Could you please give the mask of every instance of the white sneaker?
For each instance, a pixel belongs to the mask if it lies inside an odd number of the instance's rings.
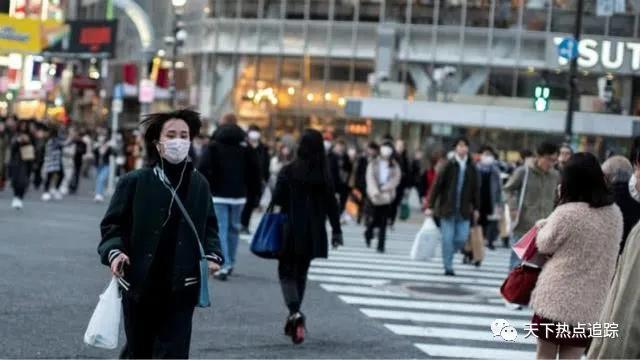
[[[60,190],[60,194],[64,196],[68,195],[69,193],[69,189],[65,187],[62,187]]]
[[[59,191],[55,190],[52,193],[53,199],[58,201],[63,199],[63,196]]]
[[[13,209],[19,210],[23,208],[23,201],[20,199],[16,197],[17,198],[13,198],[11,205]]]
[[[46,192],[42,194],[41,200],[45,202],[47,202],[51,200],[51,194],[47,192]]]
[[[100,195],[101,194],[96,194],[94,198],[94,201],[99,203],[104,202],[104,196]]]

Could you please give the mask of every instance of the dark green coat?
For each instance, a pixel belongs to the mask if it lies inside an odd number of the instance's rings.
[[[104,265],[109,265],[109,254],[111,250],[117,249],[125,253],[131,259],[131,265],[125,269],[124,279],[130,284],[130,292],[134,295],[140,295],[148,275],[161,234],[163,223],[167,216],[167,209],[171,200],[171,195],[150,167],[131,172],[120,179],[108,209],[101,223],[102,239],[98,247],[98,252]],[[184,204],[199,234],[207,259],[218,262],[222,260],[218,235],[218,228],[207,181],[200,173],[194,170],[188,189],[187,200]],[[186,279],[193,277],[199,278],[198,263],[200,255],[195,236],[188,223],[181,217],[177,234],[171,290],[179,290],[185,287]]]
[[[431,193],[429,208],[433,209],[435,215],[442,218],[447,218],[455,216],[456,194],[456,190],[458,175],[460,171],[460,166],[454,158],[447,163],[437,178]],[[476,168],[470,158],[467,161],[460,203],[460,216],[466,220],[471,220],[473,215],[473,210],[479,210],[480,206],[479,187],[479,180]]]

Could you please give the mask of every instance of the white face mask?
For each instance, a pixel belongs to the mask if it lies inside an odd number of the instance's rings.
[[[495,158],[493,156],[489,155],[482,155],[481,158],[481,163],[486,165],[490,165],[494,163]]]
[[[381,156],[386,159],[390,158],[393,153],[393,149],[392,148],[387,146],[383,146],[382,148],[381,146],[380,152]]]
[[[255,131],[250,131],[248,134],[249,139],[253,141],[257,141],[260,140],[261,136],[261,134],[259,132]]]
[[[188,154],[191,144],[189,140],[176,138],[164,141],[162,145],[164,149],[164,153],[163,158],[169,162],[173,164],[177,164],[185,160]]]
[[[331,141],[326,140],[322,143],[324,144],[325,151],[329,151],[331,149],[332,145]]]

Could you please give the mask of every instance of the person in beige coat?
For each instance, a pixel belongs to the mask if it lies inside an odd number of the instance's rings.
[[[632,230],[627,239],[625,250],[620,258],[614,281],[606,299],[604,307],[599,320],[600,324],[618,324],[618,337],[602,337],[594,338],[587,356],[588,359],[635,359],[640,358],[640,304],[640,274],[637,270],[640,266],[640,222]]]
[[[400,168],[397,162],[392,158],[393,152],[393,145],[389,143],[384,143],[380,149],[380,155],[375,158],[368,164],[366,172],[367,194],[369,200],[372,206],[370,210],[371,212],[366,228],[365,235],[365,241],[368,247],[369,247],[373,238],[373,232],[375,227],[379,228],[377,252],[383,253],[385,249],[386,229],[391,212],[391,208],[396,196],[396,189],[400,183],[402,177]]]
[[[559,205],[547,219],[538,222],[539,231],[536,240],[539,253],[549,256],[540,274],[531,299],[534,315],[531,321],[532,329],[538,338],[537,358],[542,359],[556,358],[558,352],[561,358],[580,358],[589,343],[589,337],[562,336],[560,327],[554,324],[567,324],[572,335],[576,327],[584,327],[597,322],[613,277],[623,225],[622,214],[606,184],[604,175],[596,158],[590,153],[577,153],[565,165],[559,190]]]

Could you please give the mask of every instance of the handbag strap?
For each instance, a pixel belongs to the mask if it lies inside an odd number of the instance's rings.
[[[196,238],[200,254],[201,259],[205,258],[204,250],[198,233],[196,228],[188,212],[184,206],[177,193],[175,189],[171,185],[167,183],[166,175],[164,173],[160,168],[156,167],[153,172],[158,176],[162,183],[171,193],[174,199],[174,201],[178,206],[185,220],[188,224],[192,230]]]
[[[519,196],[518,206],[517,217],[512,225],[512,230],[516,228],[518,226],[524,203],[525,195],[529,177],[529,166],[525,164],[524,167],[525,174]]]

